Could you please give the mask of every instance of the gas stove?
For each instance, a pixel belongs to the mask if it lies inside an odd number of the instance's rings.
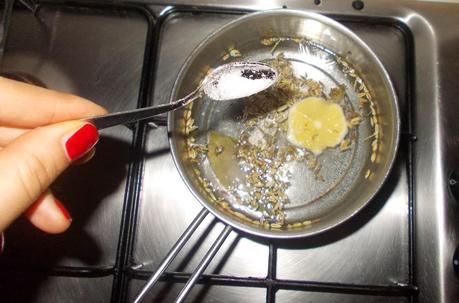
[[[72,227],[64,235],[47,235],[35,230],[26,220],[20,219],[6,231],[6,250],[0,258],[0,285],[1,301],[72,302],[132,302],[153,273],[157,272],[158,280],[146,295],[145,302],[173,302],[178,298],[193,302],[450,302],[458,299],[459,254],[454,256],[458,242],[457,205],[454,195],[458,190],[454,166],[458,159],[459,140],[455,131],[459,125],[454,113],[459,87],[455,83],[459,75],[459,3],[422,1],[336,1],[181,1],[129,2],[33,1],[18,1],[14,7],[7,1],[3,8],[3,31],[6,36],[0,72],[33,80],[47,87],[80,95],[104,105],[110,112],[169,102],[173,84],[184,61],[197,44],[216,29],[246,13],[263,9],[282,8],[307,10],[327,15],[348,27],[370,46],[388,71],[398,96],[402,119],[402,133],[399,152],[390,176],[380,193],[356,218],[329,232],[312,238],[284,241],[261,239],[231,229],[203,209],[184,184],[172,160],[164,115],[136,125],[114,127],[103,131],[96,157],[89,164],[69,169],[53,187],[53,191],[67,206],[73,217]]]

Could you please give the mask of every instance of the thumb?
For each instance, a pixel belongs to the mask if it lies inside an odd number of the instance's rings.
[[[63,170],[67,168],[71,162],[78,159],[90,150],[98,142],[98,131],[92,124],[80,121],[69,121],[34,129],[21,136],[0,151],[0,188],[2,195],[0,202],[0,231],[4,230],[13,220],[21,214],[41,195]]]

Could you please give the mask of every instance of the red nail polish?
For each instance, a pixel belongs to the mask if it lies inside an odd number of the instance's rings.
[[[97,128],[91,124],[88,123],[83,126],[72,135],[65,143],[65,148],[68,156],[71,161],[75,160],[81,157],[86,153],[97,143],[99,136]]]
[[[60,210],[63,215],[67,220],[71,221],[72,219],[68,211],[60,201],[56,199],[55,202],[55,203]]]

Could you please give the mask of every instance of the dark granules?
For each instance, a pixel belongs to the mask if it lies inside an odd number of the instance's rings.
[[[246,69],[241,71],[241,76],[246,78],[249,79],[254,80],[263,78],[273,80],[275,76],[275,72],[274,72],[271,70],[258,70]]]

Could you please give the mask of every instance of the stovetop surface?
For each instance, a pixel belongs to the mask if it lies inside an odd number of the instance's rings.
[[[383,189],[364,211],[353,220],[332,231],[317,237],[293,241],[274,241],[277,248],[277,278],[363,285],[405,285],[416,283],[420,289],[420,301],[428,302],[455,296],[455,292],[447,287],[456,284],[447,263],[455,247],[454,216],[443,218],[451,199],[445,196],[444,160],[455,161],[454,156],[441,157],[445,149],[433,147],[431,142],[439,143],[439,101],[459,90],[441,75],[455,76],[453,61],[440,72],[431,66],[446,64],[435,60],[440,53],[446,60],[455,54],[439,41],[459,48],[459,33],[434,35],[438,29],[449,24],[449,17],[456,5],[409,2],[383,6],[379,0],[367,4],[363,11],[357,11],[349,4],[325,2],[318,6],[290,1],[289,8],[311,8],[334,17],[360,36],[380,58],[395,86],[402,115],[402,137],[396,163]],[[74,219],[71,229],[64,235],[44,235],[21,218],[7,232],[7,249],[0,259],[0,289],[10,301],[58,302],[83,301],[107,302],[133,299],[145,282],[139,277],[153,271],[202,207],[187,189],[172,161],[166,127],[153,128],[142,123],[141,127],[117,127],[105,130],[95,158],[90,164],[68,170],[52,189],[68,207]],[[216,3],[203,1],[203,7],[180,6],[159,15],[170,2],[147,5],[142,9],[120,5],[91,5],[43,4],[35,16],[27,10],[15,7],[1,72],[24,73],[33,76],[51,88],[75,93],[104,105],[110,112],[168,102],[179,69],[192,49],[211,32],[246,12],[240,10],[269,8],[256,4]],[[205,273],[245,277],[266,277],[268,268],[269,241],[232,231]],[[192,238],[169,268],[170,272],[192,272],[224,226],[209,214]],[[240,302],[250,298],[252,302],[265,302],[266,289],[254,287],[196,285],[188,300],[195,302]],[[391,297],[283,290],[276,292],[276,302],[339,302],[406,302],[410,296],[398,295]],[[160,282],[150,294],[150,301],[169,302],[175,298],[183,284]],[[410,239],[410,201],[416,203],[416,238]],[[449,148],[455,148],[458,140],[448,139]],[[436,289],[425,293],[422,288],[430,284]],[[451,241],[442,244],[447,230]],[[449,122],[442,134],[455,127]],[[415,259],[410,258],[411,249],[416,250]],[[450,112],[445,112],[444,117],[455,116]],[[126,294],[120,294],[120,287],[125,289]],[[437,15],[446,15],[440,22]],[[452,101],[442,101],[444,107]],[[416,149],[412,150],[414,136]]]
[[[401,151],[391,176],[382,193],[358,219],[331,232],[312,239],[278,242],[277,277],[284,279],[290,279],[365,284],[387,284],[406,283],[408,279],[408,199],[406,169],[406,145],[402,143]],[[189,191],[181,179],[171,157],[166,128],[151,130],[147,133],[144,184],[140,201],[139,222],[134,251],[134,263],[143,265],[142,269],[152,270],[159,266],[159,262],[194,217],[202,207]],[[203,38],[228,22],[237,18],[239,14],[207,13],[198,14],[177,12],[170,15],[162,24],[160,35],[156,74],[152,104],[167,103],[179,71],[187,56]],[[396,86],[402,112],[406,116],[406,48],[404,34],[398,29],[390,24],[355,23],[347,22],[347,26],[369,44],[383,62]],[[226,241],[220,252],[205,272],[229,275],[262,277],[267,275],[268,247],[264,241],[235,232]],[[208,219],[169,269],[173,271],[192,272],[224,226],[212,218]],[[247,290],[226,288],[210,291],[202,298],[216,302],[223,302],[231,298],[242,298]],[[307,298],[312,302],[320,298],[300,293],[287,292],[277,303],[297,299],[303,302]],[[176,289],[172,288],[162,294],[169,300],[178,294]],[[264,292],[251,295],[257,303],[263,301],[265,296]],[[197,297],[201,292],[195,291]]]

